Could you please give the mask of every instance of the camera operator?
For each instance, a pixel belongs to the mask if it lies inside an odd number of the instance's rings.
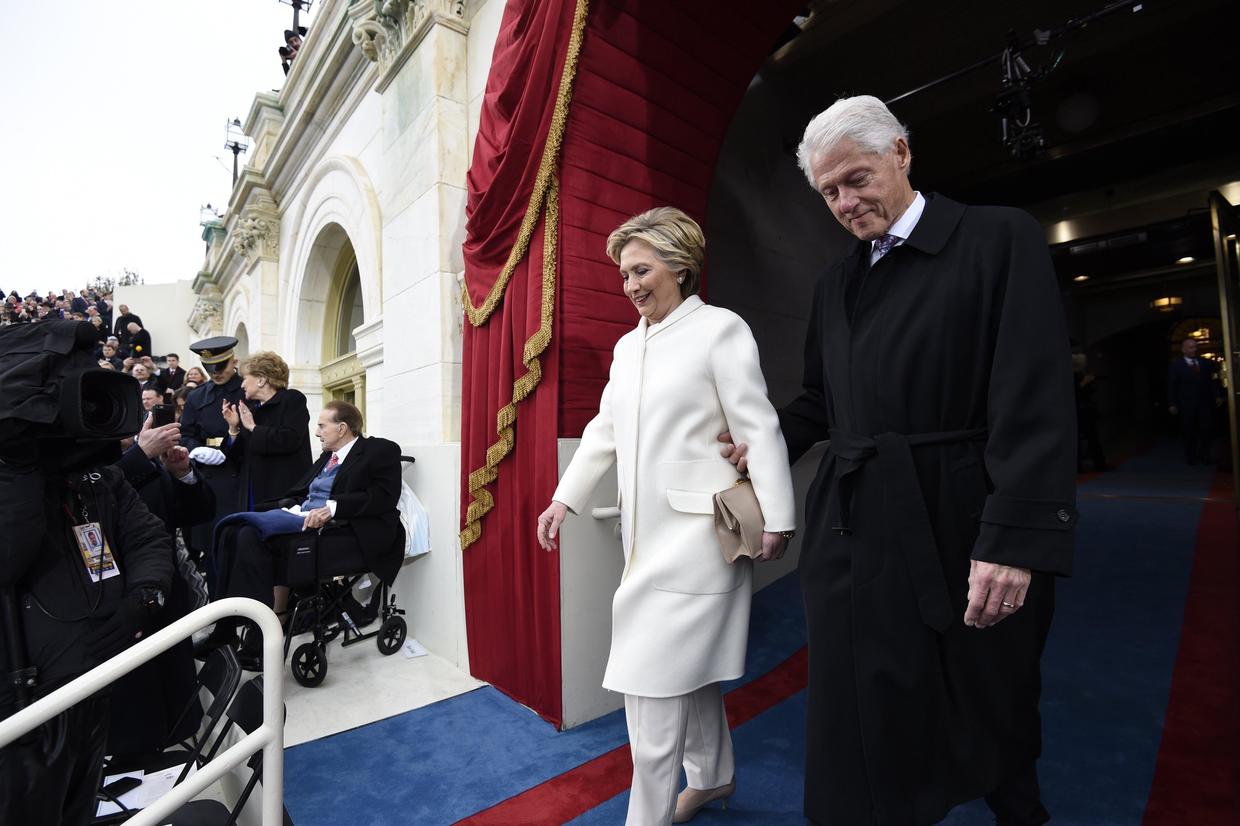
[[[0,718],[78,677],[133,644],[153,628],[169,591],[172,574],[172,544],[162,522],[149,511],[119,469],[108,465],[119,457],[119,439],[138,431],[142,414],[134,380],[94,366],[94,335],[90,324],[48,320],[41,324],[0,328],[0,502],[0,657],[6,675],[0,686]],[[110,692],[103,689],[0,751],[0,823],[53,825],[88,824],[93,816],[109,721]]]
[[[192,601],[186,572],[178,566],[174,531],[212,520],[214,513],[214,496],[206,483],[195,474],[186,449],[180,445],[180,424],[157,424],[157,415],[147,417],[137,437],[122,442],[123,455],[116,463],[152,514],[159,518],[174,546],[171,558],[175,571],[164,611],[149,631],[154,632],[190,613]],[[192,712],[177,722],[197,685],[191,640],[187,639],[117,681],[107,749],[117,763],[132,762],[191,736],[197,729],[201,714]]]

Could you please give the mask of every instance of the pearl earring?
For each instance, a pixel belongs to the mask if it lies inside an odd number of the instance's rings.
[[[684,280],[685,280],[683,276],[682,276],[677,279],[677,283],[679,284],[683,284]]]

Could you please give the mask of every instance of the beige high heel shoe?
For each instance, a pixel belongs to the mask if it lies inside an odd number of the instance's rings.
[[[692,820],[704,806],[716,800],[723,800],[722,806],[726,811],[728,799],[735,793],[736,783],[734,778],[729,784],[708,790],[698,790],[687,786],[678,796],[672,823],[684,823]]]

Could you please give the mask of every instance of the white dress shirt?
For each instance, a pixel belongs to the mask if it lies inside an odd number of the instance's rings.
[[[891,226],[886,234],[894,236],[898,239],[891,249],[901,245],[911,234],[923,213],[926,201],[920,192],[915,192],[914,199],[905,211]],[[870,265],[873,266],[881,256],[877,250],[878,240],[872,241]]]

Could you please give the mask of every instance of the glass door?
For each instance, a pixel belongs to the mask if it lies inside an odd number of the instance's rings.
[[[1227,401],[1227,412],[1229,427],[1230,464],[1233,477],[1233,494],[1236,505],[1240,508],[1240,433],[1238,429],[1238,406],[1240,402],[1240,344],[1237,340],[1240,330],[1240,273],[1237,236],[1240,224],[1235,207],[1216,191],[1209,195],[1214,240],[1224,349],[1224,383]]]

